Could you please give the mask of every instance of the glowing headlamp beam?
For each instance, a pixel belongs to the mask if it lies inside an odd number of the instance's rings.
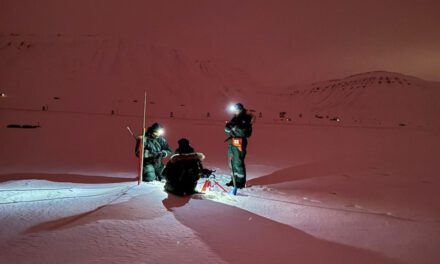
[[[234,112],[237,111],[237,107],[236,104],[230,104],[228,108],[229,113],[230,112]]]
[[[164,129],[158,129],[157,132],[158,135],[160,136],[164,135],[165,132]]]

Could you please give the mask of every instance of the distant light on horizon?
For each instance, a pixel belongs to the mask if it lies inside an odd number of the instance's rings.
[[[1,93],[0,96],[0,97],[4,98],[7,97],[5,93]]]

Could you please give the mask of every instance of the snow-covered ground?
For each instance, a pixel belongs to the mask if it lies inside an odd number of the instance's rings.
[[[439,165],[436,160],[440,153],[440,141],[437,131],[409,127],[375,128],[256,123],[250,143],[247,161],[249,172],[249,187],[232,196],[216,188],[203,195],[182,198],[165,193],[161,182],[136,184],[136,160],[133,153],[134,142],[124,126],[139,123],[139,118],[49,112],[2,110],[1,123],[2,142],[0,188],[0,263],[7,263],[195,263],[438,263],[440,259],[438,248],[440,244]],[[223,185],[227,181],[226,152],[221,122],[202,120],[157,119],[166,126],[168,141],[174,148],[179,137],[188,137],[196,149],[207,154],[204,166],[216,169],[217,181]],[[5,128],[5,123],[38,121],[41,127],[34,129]]]
[[[355,239],[366,235],[365,227],[377,229],[372,231],[383,231],[396,224],[401,228],[414,228],[422,225],[402,223],[397,220],[350,210],[324,209],[286,198],[281,194],[265,188],[251,188],[234,197],[215,191],[184,198],[166,194],[162,190],[163,184],[159,183],[136,185],[132,183],[90,185],[55,183],[31,180],[2,185],[2,213],[2,239],[1,250],[3,263],[173,263],[177,261],[184,263],[289,263],[294,260],[304,263],[393,263],[393,261],[378,253],[368,249],[370,242],[378,246],[378,237],[361,240]],[[395,227],[385,233],[380,234],[380,239],[398,233]],[[362,219],[361,227],[354,225]],[[390,251],[399,249],[390,245]]]
[[[337,206],[312,193],[301,195],[291,194],[268,187],[253,187],[239,192],[235,197],[217,190],[208,191],[206,195],[196,195],[184,198],[166,194],[162,189],[163,183],[144,183],[138,186],[133,182],[126,183],[78,184],[31,180],[2,183],[1,190],[2,230],[1,241],[2,263],[173,263],[177,260],[182,263],[290,263],[295,260],[304,263],[436,263],[439,230],[438,221],[408,219],[394,216],[386,212],[379,212],[357,205]],[[224,184],[225,178],[220,177],[219,182]]]

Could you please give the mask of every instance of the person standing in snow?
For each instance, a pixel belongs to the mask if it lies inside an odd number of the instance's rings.
[[[144,153],[145,153],[144,157],[143,170],[142,180],[148,182],[162,179],[162,173],[164,166],[162,162],[163,158],[169,156],[172,152],[172,151],[163,135],[164,130],[162,126],[158,123],[153,123],[147,130],[145,134]],[[138,158],[139,156],[139,147],[141,143],[142,135],[137,138],[136,144],[135,153]]]
[[[231,170],[231,181],[225,185],[229,186],[233,186],[235,178],[236,188],[244,188],[246,181],[246,175],[245,160],[248,142],[247,138],[251,136],[252,130],[253,116],[247,112],[242,103],[238,103],[231,106],[229,110],[234,114],[233,118],[228,122],[226,124],[224,130],[228,137],[226,141],[228,141],[228,156],[229,166]]]

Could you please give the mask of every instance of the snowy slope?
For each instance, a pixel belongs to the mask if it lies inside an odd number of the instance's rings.
[[[179,117],[192,116],[205,117],[209,111],[212,117],[225,117],[224,112],[216,110],[224,107],[230,100],[249,97],[250,90],[258,86],[245,71],[206,59],[190,58],[177,49],[156,46],[146,39],[135,39],[89,35],[67,36],[60,34],[51,36],[10,34],[0,36],[0,77],[2,84],[2,92],[8,95],[8,100],[2,103],[2,107],[37,109],[41,110],[44,105],[51,110],[81,112],[111,113],[112,110],[117,114],[138,114],[142,106],[144,90],[148,93],[148,103],[149,114],[167,116],[172,112]],[[23,77],[17,81],[17,74]],[[166,111],[162,106],[166,105]]]
[[[283,106],[287,113],[286,118],[291,118],[293,122],[306,122],[320,124],[330,124],[339,123],[343,125],[386,127],[395,127],[400,125],[420,127],[439,127],[438,117],[440,110],[438,102],[440,98],[440,84],[436,82],[429,82],[414,77],[396,73],[379,71],[359,74],[340,79],[318,82],[308,85],[295,85],[285,88],[283,92],[261,92],[277,100],[285,102]]]
[[[440,98],[439,83],[422,80],[418,78],[397,73],[380,71],[363,73],[343,78],[286,87],[260,85],[245,71],[219,60],[189,57],[178,48],[156,46],[152,40],[139,37],[114,37],[102,35],[66,35],[62,34],[50,35],[20,34],[10,33],[0,35],[0,68],[1,92],[9,96],[1,101],[1,108],[28,109],[40,110],[44,107],[53,111],[131,115],[141,116],[142,112],[143,93],[147,92],[149,116],[159,117],[206,118],[221,120],[226,119],[225,107],[229,102],[240,101],[255,111],[263,122],[284,121],[307,124],[388,127],[404,126],[423,127],[439,127],[437,117],[440,112],[437,102]],[[286,112],[284,116],[280,118],[280,112]]]

